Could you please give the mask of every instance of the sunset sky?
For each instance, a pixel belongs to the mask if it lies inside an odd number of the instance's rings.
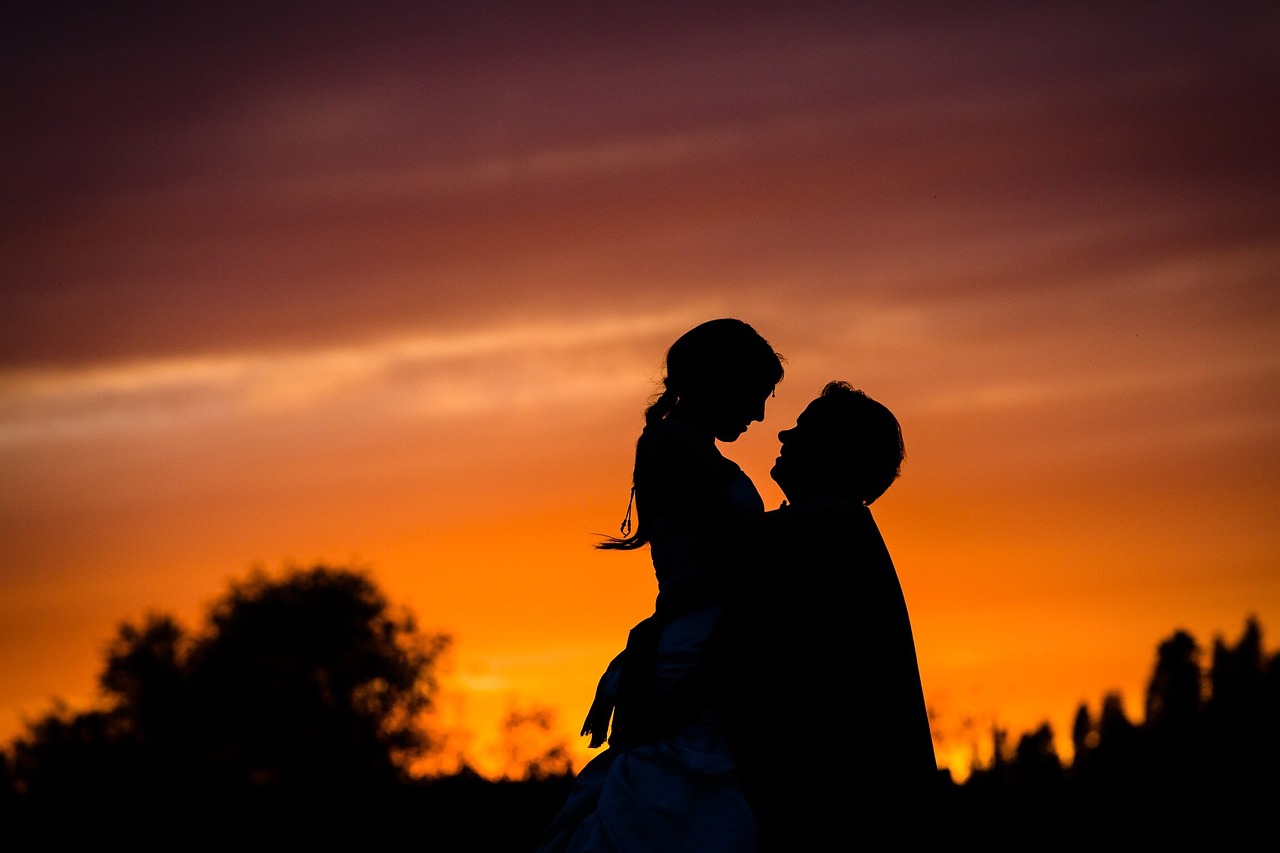
[[[233,578],[319,562],[367,567],[392,602],[455,638],[443,706],[458,749],[486,773],[502,771],[497,722],[508,709],[551,708],[579,763],[591,754],[577,734],[600,672],[657,592],[646,554],[596,552],[598,535],[615,533],[627,503],[633,445],[669,343],[703,319],[735,315],[755,325],[788,360],[765,422],[722,450],[752,476],[771,507],[782,497],[767,475],[783,430],[829,379],[848,379],[898,413],[908,449],[902,478],[874,507],[907,594],[941,762],[961,771],[994,722],[1019,733],[1047,720],[1064,739],[1077,704],[1118,689],[1136,720],[1157,644],[1177,629],[1234,642],[1251,614],[1274,650],[1280,622],[1280,4],[1260,2],[692,3],[371,3],[17,3],[0,29],[0,305],[0,744],[60,698],[86,708],[116,625],[166,611],[193,627]]]

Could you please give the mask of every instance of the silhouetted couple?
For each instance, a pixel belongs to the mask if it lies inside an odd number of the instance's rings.
[[[788,498],[783,507],[767,512],[751,480],[715,444],[735,441],[763,412],[783,374],[782,359],[748,324],[722,318],[687,331],[668,351],[663,392],[646,411],[633,473],[634,531],[630,503],[620,536],[602,543],[604,549],[650,548],[659,590],[653,615],[631,629],[625,649],[607,666],[583,729],[593,746],[609,745],[580,771],[563,808],[547,829],[540,851],[736,851],[814,849],[875,833],[888,818],[924,807],[938,777],[908,614],[894,566],[868,507],[898,477],[904,451],[899,424],[889,410],[844,382],[829,383],[790,429],[779,433],[782,448],[771,474]]]

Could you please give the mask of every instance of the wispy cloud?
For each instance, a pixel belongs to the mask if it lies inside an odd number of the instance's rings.
[[[672,313],[496,327],[468,332],[398,337],[335,347],[201,357],[177,357],[67,369],[21,369],[0,373],[0,446],[124,431],[149,431],[245,416],[290,414],[347,399],[395,399],[399,408],[416,416],[446,417],[616,393],[620,376],[634,375],[657,341],[671,337],[702,317],[683,310]]]
[[[1165,394],[1176,390],[1204,385],[1245,383],[1270,375],[1280,374],[1280,354],[1259,353],[1252,356],[1242,355],[1215,363],[1191,367],[1180,364],[1167,367],[1080,376],[1045,377],[1034,381],[987,381],[977,380],[959,393],[944,391],[922,398],[917,404],[920,410],[929,413],[953,413],[959,411],[995,411],[1044,407],[1070,407],[1088,400],[1126,398],[1135,395]]]

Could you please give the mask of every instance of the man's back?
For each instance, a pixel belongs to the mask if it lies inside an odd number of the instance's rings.
[[[715,708],[769,843],[785,846],[800,833],[822,834],[854,824],[868,827],[923,800],[937,783],[937,771],[908,612],[895,568],[868,508],[822,512],[802,519],[785,541],[761,553],[758,581],[747,584],[721,617],[710,658]]]

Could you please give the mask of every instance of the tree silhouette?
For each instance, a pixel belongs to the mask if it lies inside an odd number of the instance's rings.
[[[451,642],[447,635],[422,633],[409,614],[394,613],[381,593],[364,572],[320,566],[272,579],[260,572],[236,584],[212,606],[202,632],[190,636],[169,616],[151,615],[139,626],[124,623],[108,648],[106,666],[100,678],[104,708],[76,714],[61,706],[32,724],[12,746],[12,789],[30,802],[90,796],[106,802],[143,796],[166,802],[268,793],[278,795],[369,795],[407,781],[410,763],[437,744],[423,722],[438,689],[434,667]]]
[[[1173,736],[1186,736],[1188,728],[1194,724],[1202,708],[1203,679],[1200,661],[1201,650],[1193,637],[1185,631],[1179,630],[1158,646],[1156,666],[1147,688],[1145,709],[1147,726]]]
[[[162,719],[171,714],[184,679],[183,662],[187,640],[184,630],[170,617],[162,615],[149,615],[140,629],[127,622],[121,625],[107,652],[107,665],[99,680],[100,686],[106,694],[114,698],[117,708],[128,709],[133,722],[142,729],[163,725]]]
[[[1015,750],[1012,771],[1018,783],[1044,791],[1055,792],[1063,777],[1063,765],[1055,747],[1052,727],[1047,723],[1043,723],[1038,729],[1022,735]]]
[[[1079,829],[1078,842],[1092,841],[1094,830],[1124,830],[1129,838],[1149,846],[1166,841],[1184,846],[1199,838],[1223,839],[1274,826],[1270,823],[1280,788],[1280,652],[1269,656],[1263,650],[1261,627],[1252,616],[1234,647],[1219,637],[1214,641],[1212,665],[1206,677],[1201,664],[1201,647],[1190,633],[1179,629],[1157,646],[1155,664],[1146,688],[1143,722],[1130,721],[1118,691],[1105,693],[1096,719],[1084,702],[1078,706],[1072,725],[1073,760],[1060,777],[1053,772],[1052,734],[1047,723],[1019,739],[1017,751],[1009,755],[1007,730],[993,730],[995,753],[990,767],[977,767],[963,786],[971,821],[999,818],[1009,827],[1019,826],[1013,817],[1034,819],[1036,826],[1046,821]],[[1055,792],[1052,798],[1036,796],[1047,789]]]
[[[100,711],[76,713],[59,701],[50,712],[28,725],[28,734],[13,743],[11,773],[13,792],[23,798],[74,802],[127,785],[130,765],[128,745],[118,736],[120,729],[109,713]]]
[[[233,785],[334,789],[393,784],[405,778],[410,764],[433,745],[421,722],[437,688],[432,667],[449,642],[446,637],[419,635],[411,615],[392,616],[384,598],[365,575],[320,567],[274,582],[259,574],[236,586],[212,609],[209,633],[194,642],[187,658],[194,724],[202,730],[204,757],[215,776]]]
[[[220,828],[231,841],[263,823],[329,841],[335,828],[360,830],[365,846],[395,841],[411,830],[436,838],[466,837],[469,849],[530,849],[574,781],[565,746],[553,736],[549,710],[512,710],[502,724],[511,769],[504,780],[487,781],[466,766],[449,776],[413,778],[410,764],[439,744],[427,715],[437,694],[436,667],[452,641],[446,635],[421,632],[408,614],[395,612],[364,572],[320,566],[271,578],[260,572],[230,587],[194,633],[162,613],[121,625],[107,648],[99,708],[76,712],[59,702],[0,754],[0,816],[9,842],[21,827],[39,826],[49,847],[66,837],[69,814],[95,814],[91,837],[133,839],[160,816],[179,816],[183,827]],[[1096,716],[1082,701],[1072,723],[1073,761],[1063,765],[1048,722],[1017,738],[994,726],[991,766],[975,765],[964,785],[951,784],[935,818],[994,845],[1038,846],[1133,841],[1149,846],[1185,845],[1199,834],[1220,840],[1269,827],[1280,790],[1280,653],[1266,654],[1260,625],[1251,616],[1235,645],[1216,637],[1207,674],[1200,665],[1201,648],[1187,631],[1176,631],[1158,645],[1141,723],[1130,720],[1118,691],[1105,692]]]
[[[511,778],[544,780],[571,773],[572,764],[567,745],[557,736],[553,734],[554,714],[549,708],[534,707],[527,709],[511,709],[504,718],[502,724],[504,748]]]
[[[1280,795],[1280,681],[1280,651],[1269,657],[1264,653],[1261,628],[1255,617],[1250,617],[1237,644],[1233,647],[1219,637],[1215,639],[1209,678],[1210,691],[1203,715],[1203,757],[1198,771],[1206,778],[1214,779],[1214,798],[1239,810],[1264,808],[1268,814],[1274,812],[1274,802]]]
[[[450,775],[411,775],[410,766],[443,744],[430,712],[438,695],[437,671],[452,639],[443,634],[422,632],[406,612],[394,611],[364,571],[320,566],[271,578],[260,572],[234,584],[213,604],[198,631],[187,631],[168,615],[149,614],[137,624],[123,623],[107,647],[99,707],[77,712],[59,702],[0,753],[0,844],[53,849],[118,842],[132,848],[224,845],[251,848],[357,845],[362,849],[389,847],[415,835],[429,847],[464,842],[464,850],[531,850],[573,781],[565,746],[549,737],[549,711],[516,713],[507,722],[511,744],[519,744],[524,779],[486,780],[466,765]]]
[[[1100,740],[1098,728],[1089,711],[1087,703],[1082,702],[1078,705],[1072,726],[1073,766],[1079,768],[1085,766],[1089,761]]]

